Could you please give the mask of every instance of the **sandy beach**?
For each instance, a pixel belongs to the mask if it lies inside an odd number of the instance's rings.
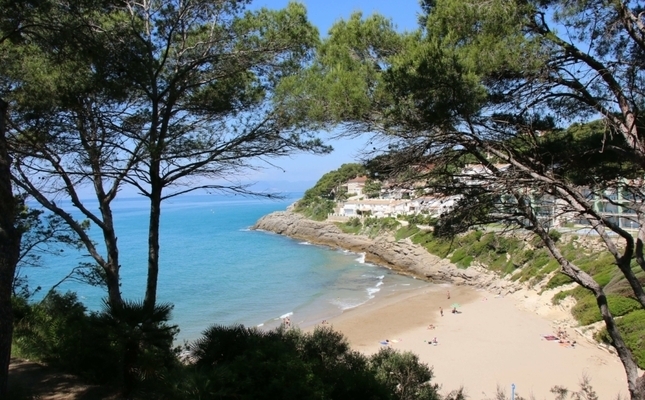
[[[547,304],[547,298],[525,290],[503,297],[469,287],[429,284],[426,288],[376,298],[364,305],[348,311],[330,321],[331,327],[345,334],[353,348],[367,354],[372,354],[380,349],[384,340],[396,341],[389,345],[401,351],[411,351],[434,369],[434,382],[442,385],[441,393],[445,394],[462,386],[470,399],[492,399],[499,385],[509,397],[514,383],[516,393],[526,398],[555,399],[550,390],[556,384],[578,391],[581,379],[586,376],[601,399],[616,399],[616,395],[627,396],[627,385],[624,371],[617,357],[580,336],[571,328],[567,329],[571,339],[578,341],[574,348],[546,339],[542,336],[556,333],[558,323],[571,316],[564,310]],[[459,303],[459,314],[450,313],[452,303]],[[437,345],[430,344],[434,337],[439,341]],[[444,311],[444,316],[440,316],[440,306]],[[436,329],[427,329],[431,323]]]

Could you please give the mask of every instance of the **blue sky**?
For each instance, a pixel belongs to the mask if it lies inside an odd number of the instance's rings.
[[[283,191],[303,191],[309,188],[325,173],[338,168],[342,163],[355,162],[360,151],[365,145],[365,140],[357,139],[329,142],[336,149],[330,154],[323,156],[317,156],[305,154],[274,160],[274,164],[278,166],[283,170],[271,168],[253,176],[254,180],[260,182],[259,188]],[[342,19],[347,19],[353,12],[360,11],[366,16],[374,13],[378,13],[390,18],[400,31],[416,29],[417,25],[417,16],[420,10],[418,0],[325,0],[301,0],[307,9],[309,19],[319,30],[322,36],[326,36],[328,31],[334,23]],[[283,8],[288,4],[289,0],[257,0],[253,2],[252,7],[265,7],[273,9]]]

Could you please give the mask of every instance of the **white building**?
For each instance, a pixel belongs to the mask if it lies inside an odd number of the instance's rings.
[[[360,176],[350,180],[346,183],[347,189],[347,193],[349,197],[358,196],[362,196],[364,188],[368,178],[365,176]]]

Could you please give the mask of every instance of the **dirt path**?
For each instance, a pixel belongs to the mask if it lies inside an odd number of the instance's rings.
[[[9,381],[10,385],[10,392],[20,394],[31,395],[34,399],[45,400],[96,400],[100,399],[111,400],[116,400],[120,398],[111,389],[100,386],[84,384],[75,376],[58,372],[50,368],[37,363],[18,359],[12,358],[9,370],[10,377]]]

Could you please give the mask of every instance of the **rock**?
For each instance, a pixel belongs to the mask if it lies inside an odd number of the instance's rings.
[[[447,260],[429,253],[426,249],[407,240],[396,241],[391,237],[382,236],[374,239],[365,236],[343,233],[334,223],[314,221],[294,212],[287,210],[272,213],[263,217],[255,223],[252,229],[269,231],[312,243],[356,252],[365,254],[366,261],[387,267],[399,273],[412,276],[432,282],[449,282],[457,284],[465,284],[491,290],[500,293],[512,293],[516,291],[515,283],[501,280],[497,275],[488,271],[483,265],[476,263],[466,269],[460,269]]]

